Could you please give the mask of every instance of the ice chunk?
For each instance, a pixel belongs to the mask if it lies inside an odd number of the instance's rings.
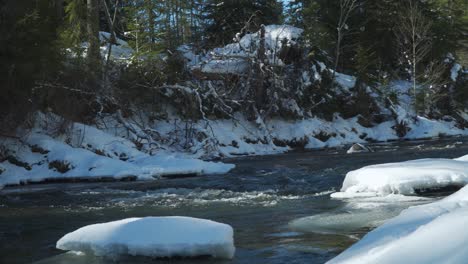
[[[235,251],[232,226],[208,220],[175,216],[173,217],[160,217],[130,218],[117,221],[86,226],[66,235],[59,240],[56,245],[57,249],[77,251],[98,256],[103,256],[113,258],[126,255],[154,257],[185,257],[208,256],[219,258],[233,258]]]
[[[345,193],[332,194],[332,197],[337,198],[354,195],[360,196],[364,192],[367,197],[369,193],[375,193],[379,195],[384,195],[394,193],[409,195],[414,194],[417,189],[425,189],[438,188],[456,185],[463,186],[468,183],[468,162],[462,158],[453,160],[449,159],[423,159],[396,163],[392,163],[369,166],[350,172],[346,175],[341,191]]]

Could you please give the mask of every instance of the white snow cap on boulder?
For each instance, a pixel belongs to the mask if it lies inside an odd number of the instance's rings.
[[[56,245],[57,249],[76,251],[94,255],[115,258],[125,255],[155,257],[185,257],[208,256],[231,259],[234,255],[235,251],[232,226],[208,220],[186,217],[173,216],[175,217],[158,217],[130,218],[117,221],[86,226],[66,235],[59,240]]]
[[[465,157],[457,159],[425,159],[415,160],[397,163],[392,163],[367,166],[357,170],[349,172],[346,176],[342,187],[341,192],[332,194],[334,198],[347,198],[366,195],[372,196],[379,195],[386,195],[394,193],[398,194],[409,195],[414,194],[417,189],[427,189],[445,187],[455,185],[463,186],[468,184],[468,162]]]

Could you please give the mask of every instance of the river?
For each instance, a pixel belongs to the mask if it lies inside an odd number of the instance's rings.
[[[236,254],[234,260],[199,259],[157,260],[133,257],[120,259],[119,263],[323,263],[332,258],[351,245],[370,230],[409,206],[430,202],[438,199],[445,194],[431,195],[425,198],[411,197],[394,201],[372,199],[334,200],[328,195],[340,188],[346,172],[371,164],[401,161],[422,158],[454,158],[468,154],[468,138],[452,138],[439,140],[377,144],[371,145],[375,152],[347,155],[344,149],[334,149],[305,152],[294,152],[280,155],[245,157],[226,160],[238,166],[229,174],[188,178],[168,179],[150,182],[60,183],[10,187],[0,191],[0,263],[38,263],[45,264],[68,263],[116,263],[112,260],[68,253],[55,249],[55,242],[65,234],[85,225],[131,217],[180,215],[204,218],[230,224],[235,230]]]

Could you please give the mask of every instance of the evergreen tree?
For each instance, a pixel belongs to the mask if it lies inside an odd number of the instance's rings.
[[[0,34],[0,115],[1,131],[12,129],[20,122],[25,121],[25,116],[33,106],[30,99],[36,82],[53,76],[59,69],[60,54],[57,44],[57,29],[60,22],[56,6],[48,0],[31,1],[27,0],[5,1],[0,7],[0,26],[2,34]]]
[[[208,20],[208,25],[205,31],[206,42],[206,46],[212,47],[225,45],[232,42],[235,35],[245,29],[244,33],[251,32],[255,32],[259,30],[261,25],[276,24],[281,23],[282,15],[282,4],[276,0],[227,0],[223,1],[215,0],[211,0],[206,3],[203,13],[204,13],[204,19]]]

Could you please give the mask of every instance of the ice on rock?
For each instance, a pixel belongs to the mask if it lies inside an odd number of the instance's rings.
[[[153,257],[188,257],[207,256],[231,259],[234,255],[235,251],[232,226],[208,220],[185,217],[172,216],[174,217],[156,217],[132,218],[111,222],[91,225],[83,227],[62,237],[55,246],[59,249],[82,252],[86,254],[114,258],[127,255]]]
[[[425,159],[415,160],[397,163],[392,163],[368,166],[354,171],[349,172],[346,176],[340,193],[331,194],[335,198],[350,198],[354,196],[359,196],[386,195],[394,193],[406,195],[414,194],[416,190],[438,188],[457,185],[462,187],[468,183],[468,163],[464,157],[458,159]]]

